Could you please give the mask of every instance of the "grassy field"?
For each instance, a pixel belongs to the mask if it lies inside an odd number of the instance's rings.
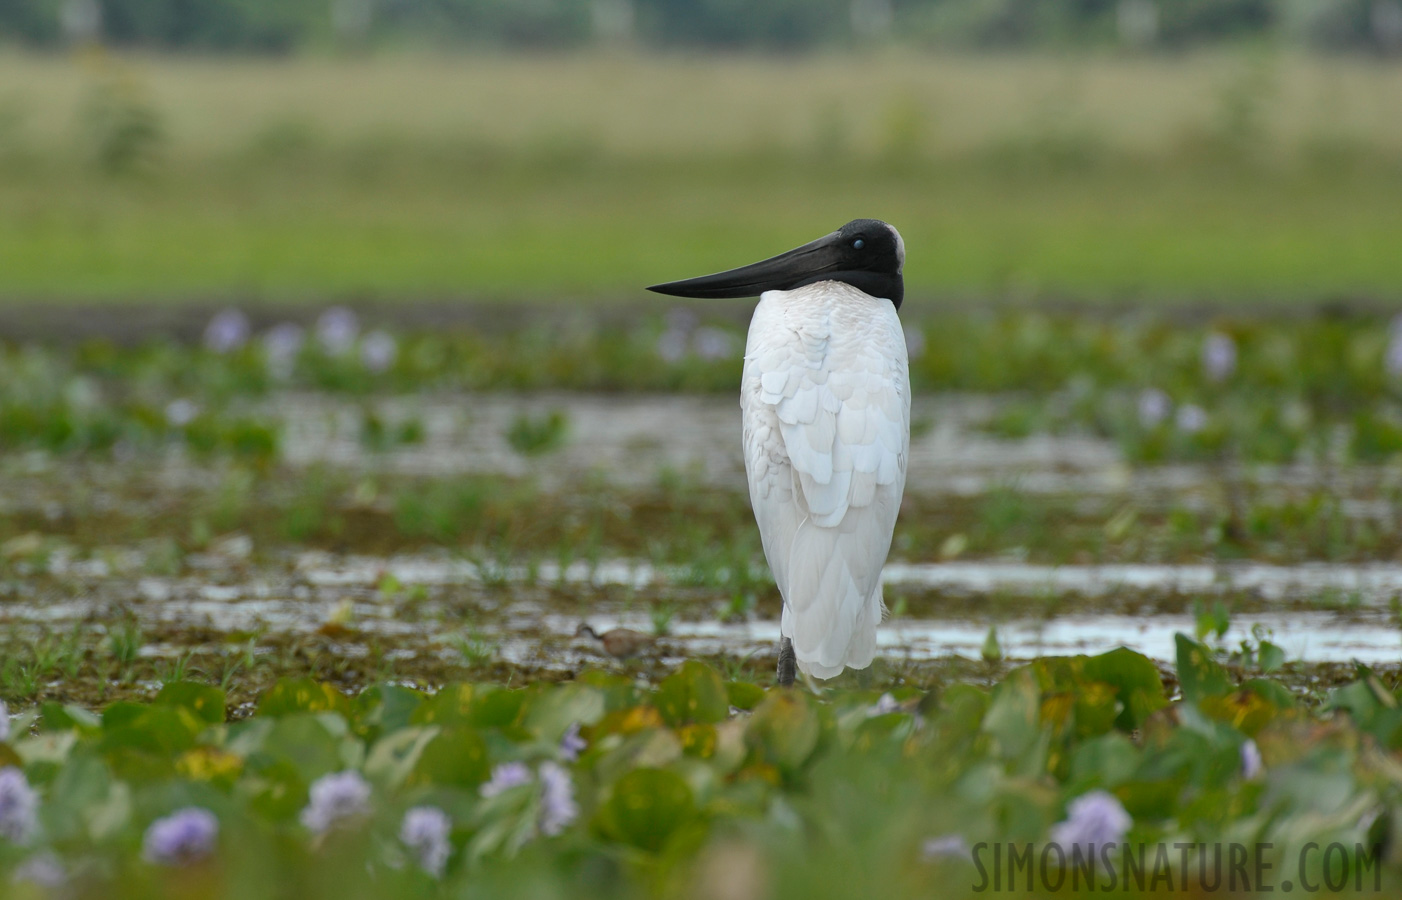
[[[634,299],[643,284],[719,268],[792,246],[858,215],[896,222],[912,250],[906,276],[913,295],[1167,299],[1397,297],[1402,277],[1402,125],[1389,113],[1402,97],[1402,66],[1260,55],[1151,59],[853,57],[779,60],[605,57],[315,59],[272,62],[7,56],[0,57],[0,292],[6,299],[252,297],[288,300],[334,296]]]

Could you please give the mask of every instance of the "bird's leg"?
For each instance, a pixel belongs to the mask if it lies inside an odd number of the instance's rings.
[[[779,686],[788,687],[794,684],[796,672],[796,658],[791,639],[787,637],[781,637],[777,669],[777,682]]]

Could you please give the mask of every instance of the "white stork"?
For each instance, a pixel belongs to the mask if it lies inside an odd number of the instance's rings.
[[[907,349],[897,312],[903,299],[904,243],[896,229],[880,220],[859,219],[820,239],[764,261],[717,274],[649,287],[650,291],[692,298],[760,297],[748,333],[742,379],[743,443],[750,495],[764,550],[783,599],[778,675],[780,684],[792,684],[795,666],[814,678],[832,678],[848,667],[866,668],[875,654],[877,626],[885,612],[880,581],[903,494],[909,453],[910,394]]]

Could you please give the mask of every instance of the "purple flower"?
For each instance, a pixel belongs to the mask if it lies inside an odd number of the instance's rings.
[[[452,827],[450,818],[442,809],[429,806],[411,808],[404,817],[399,834],[400,840],[414,855],[422,869],[435,877],[441,877],[451,852],[449,837]]]
[[[204,343],[207,348],[218,353],[226,353],[239,348],[247,342],[250,332],[250,324],[246,315],[240,310],[231,308],[220,311],[209,322],[204,332]]]
[[[10,739],[11,733],[11,726],[8,707],[4,701],[0,699],[0,743],[6,742]]]
[[[1111,843],[1121,843],[1133,821],[1117,798],[1103,790],[1096,790],[1083,795],[1072,802],[1068,807],[1067,819],[1052,827],[1051,839],[1065,850],[1079,848],[1088,853],[1094,853],[1096,847]]]
[[[337,306],[328,309],[321,314],[316,324],[316,336],[323,349],[327,354],[335,356],[343,355],[350,350],[356,339],[359,329],[358,320],[354,312],[344,307]]]
[[[197,404],[186,398],[179,398],[170,402],[166,407],[164,413],[168,425],[174,428],[181,428],[187,425],[199,415],[199,408]]]
[[[679,332],[688,336],[698,325],[698,317],[688,309],[678,307],[670,310],[667,316],[668,329]]]
[[[1236,344],[1230,336],[1219,332],[1208,333],[1202,348],[1202,364],[1209,379],[1213,381],[1222,381],[1231,376],[1235,369],[1237,360]]]
[[[368,371],[375,373],[381,373],[389,369],[395,362],[398,352],[397,343],[393,336],[381,330],[376,330],[367,334],[362,341],[360,349],[361,362]]]
[[[48,850],[33,855],[16,868],[11,875],[11,883],[18,885],[27,882],[46,889],[55,890],[63,887],[67,881],[67,875],[58,857]]]
[[[971,860],[972,856],[971,848],[960,834],[951,834],[927,839],[922,845],[922,858],[928,862],[945,859]]]
[[[186,807],[155,821],[148,828],[143,839],[143,858],[149,863],[168,866],[189,864],[207,858],[214,850],[219,831],[218,819],[209,810],[197,807]]]
[[[1264,768],[1263,761],[1258,746],[1254,740],[1249,738],[1240,746],[1241,772],[1243,777],[1249,780],[1254,779],[1260,775]]]
[[[686,355],[690,336],[697,324],[697,317],[687,309],[673,309],[667,316],[668,327],[658,340],[657,351],[659,357],[668,362],[678,362]]]
[[[1194,404],[1185,404],[1179,408],[1175,419],[1175,423],[1178,429],[1189,434],[1197,433],[1207,426],[1209,420],[1206,412],[1200,407]]]
[[[587,747],[587,743],[580,735],[580,722],[573,722],[561,738],[559,746],[560,758],[570,762],[577,760],[580,753]]]
[[[301,822],[314,833],[321,834],[347,821],[368,814],[371,787],[359,773],[353,770],[348,770],[321,777],[311,786],[309,802],[300,815]]]
[[[666,362],[674,363],[679,361],[685,356],[687,348],[687,334],[673,329],[669,329],[660,336],[657,346],[657,355]]]
[[[529,783],[532,779],[531,770],[522,762],[507,762],[494,767],[489,780],[480,786],[479,791],[482,797],[487,798],[496,796],[512,788]]]
[[[1157,426],[1167,418],[1172,407],[1171,400],[1165,392],[1156,388],[1147,388],[1140,393],[1138,400],[1138,414],[1141,425],[1148,430]]]
[[[298,356],[304,343],[304,329],[295,323],[285,322],[272,327],[263,337],[263,346],[266,363],[270,372],[277,378],[285,379],[291,376]]]
[[[730,358],[734,355],[736,342],[733,336],[724,330],[712,327],[703,327],[695,331],[691,342],[698,357],[705,360],[717,360]]]
[[[883,693],[875,704],[867,709],[866,714],[868,718],[884,715],[900,711],[900,705],[890,693]]]
[[[11,766],[0,770],[0,836],[16,843],[24,843],[31,837],[37,826],[36,816],[38,803],[37,795],[30,786],[22,770]]]
[[[1384,361],[1384,366],[1387,376],[1394,378],[1402,377],[1402,328],[1395,319],[1385,354]]]
[[[542,786],[540,824],[540,831],[547,836],[557,835],[576,819],[580,810],[574,799],[574,786],[568,771],[553,761],[546,761],[541,764],[539,771]]]

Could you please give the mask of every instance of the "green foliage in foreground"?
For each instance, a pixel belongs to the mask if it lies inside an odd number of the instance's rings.
[[[1306,709],[1283,685],[1261,678],[1234,685],[1208,648],[1180,634],[1177,675],[1182,697],[1171,703],[1154,663],[1124,648],[1094,657],[1043,658],[1015,670],[990,690],[959,683],[938,693],[840,691],[821,697],[724,680],[704,663],[687,663],[653,688],[604,672],[586,672],[570,683],[510,688],[486,684],[447,684],[432,695],[383,684],[352,698],[310,680],[282,681],[263,696],[254,715],[228,722],[220,690],[190,682],[168,684],[152,704],[115,703],[99,714],[50,703],[20,717],[0,756],[37,790],[37,823],[0,806],[0,869],[7,880],[39,856],[62,869],[73,896],[133,897],[686,896],[738,886],[737,896],[823,897],[964,895],[993,877],[990,842],[1030,843],[1039,856],[1050,840],[1068,843],[1087,825],[1078,797],[1119,812],[1097,839],[1146,843],[1150,882],[1178,890],[1199,871],[1172,844],[1230,842],[1249,848],[1252,873],[1269,864],[1276,884],[1294,878],[1397,889],[1402,870],[1390,838],[1402,805],[1402,715],[1396,694],[1365,669],[1320,709]],[[218,818],[218,835],[209,846],[192,838],[176,856],[151,824],[190,806],[206,809]],[[452,820],[437,856],[405,843],[406,811],[434,807]],[[14,887],[36,898],[45,892],[31,881]],[[1060,868],[1042,866],[1035,878],[1053,880]]]

